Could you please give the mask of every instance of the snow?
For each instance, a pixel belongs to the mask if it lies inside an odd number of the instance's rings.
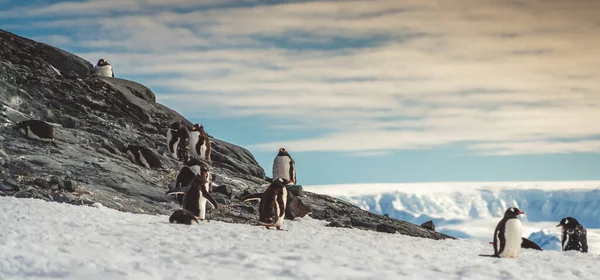
[[[328,228],[324,226],[325,222],[307,218],[288,221],[284,224],[286,231],[267,230],[262,227],[213,221],[196,226],[169,224],[167,216],[123,213],[98,205],[94,207],[69,205],[32,199],[21,199],[0,196],[0,279],[87,279],[250,279],[427,279],[433,277],[444,279],[594,279],[600,271],[600,255],[569,252],[522,250],[517,259],[480,258],[477,254],[488,254],[493,251],[492,246],[486,243],[470,240],[448,240],[440,241],[353,229]]]
[[[575,182],[471,182],[439,183],[379,184],[332,185],[316,186],[304,186],[305,190],[318,193],[331,195],[347,201],[362,208],[362,209],[419,224],[433,219],[437,230],[459,238],[466,238],[483,242],[492,241],[494,229],[507,207],[516,206],[527,214],[520,218],[523,224],[523,237],[527,237],[534,232],[545,230],[548,234],[560,237],[560,228],[555,227],[562,218],[569,216],[577,218],[587,229],[590,252],[600,252],[600,181],[577,181]],[[554,246],[549,243],[543,249],[555,250]]]

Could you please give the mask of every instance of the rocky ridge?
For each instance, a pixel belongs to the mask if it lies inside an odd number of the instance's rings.
[[[164,194],[175,179],[180,163],[168,156],[165,134],[170,123],[178,120],[191,127],[192,123],[176,112],[156,102],[155,95],[149,88],[129,80],[90,76],[93,67],[88,61],[60,49],[0,30],[0,101],[4,106],[5,118],[0,117],[0,195],[38,198],[50,201],[87,205],[98,203],[111,208],[127,212],[170,215],[178,206],[174,199]],[[256,202],[239,202],[241,196],[264,190],[269,181],[263,169],[247,149],[213,138],[212,171],[217,186],[212,190],[221,207],[209,210],[208,218],[227,222],[255,224],[257,217]],[[348,203],[329,196],[302,191],[300,186],[290,187],[292,200],[287,218],[292,219],[307,213],[313,218],[327,220],[333,226],[381,231],[435,239],[453,238],[406,222],[365,211]],[[56,146],[25,138],[13,128],[12,124],[27,119],[41,119],[55,126]],[[131,162],[119,149],[127,144],[144,146],[153,150],[162,161],[162,168],[148,169]]]

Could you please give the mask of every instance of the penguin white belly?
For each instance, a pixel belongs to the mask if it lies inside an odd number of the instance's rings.
[[[188,168],[193,172],[193,173],[197,175],[200,174],[201,170],[201,167],[198,165],[194,165]]]
[[[197,143],[198,143],[200,134],[198,131],[193,131],[189,133],[189,149],[190,153],[193,157],[198,158],[201,156],[199,155],[198,155],[195,148]]]
[[[505,239],[506,241],[504,249],[502,253],[500,253],[500,257],[505,258],[516,258],[521,249],[522,237],[522,228],[520,220],[516,218],[512,219],[508,219],[505,226]]]
[[[150,165],[149,164],[145,158],[144,156],[143,156],[141,151],[138,151],[140,161],[146,168],[150,169]]]
[[[207,151],[206,145],[202,145],[200,149],[200,154],[201,152],[200,156],[202,159],[206,159],[206,149]]]
[[[290,176],[290,160],[288,157],[284,156],[277,156],[274,161],[273,168],[273,179],[280,178],[286,179],[287,180],[291,179]]]
[[[277,220],[274,225],[274,226],[279,227],[281,227],[285,217],[285,212],[287,204],[287,191],[284,187],[284,189],[282,193],[282,197],[283,205],[278,205],[278,203],[276,203],[276,204],[278,208],[278,214],[281,213],[284,215],[279,216]]]
[[[204,196],[200,195],[199,201],[199,205],[200,213],[199,218],[202,220],[204,220],[206,215],[206,205],[208,201]]]
[[[131,150],[127,150],[127,152],[126,152],[130,159],[132,163],[137,163],[136,160],[135,156]]]
[[[106,65],[102,66],[95,66],[94,69],[94,74],[99,76],[112,77],[113,72],[112,70],[112,66],[110,65]]]
[[[177,148],[180,140],[178,138],[172,145],[170,144],[173,137],[172,131],[169,129],[167,132],[167,143],[169,151],[174,158],[177,158]],[[172,146],[169,146],[170,145]]]

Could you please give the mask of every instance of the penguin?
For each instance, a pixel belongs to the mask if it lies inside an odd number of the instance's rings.
[[[211,143],[207,133],[205,132],[202,124],[195,124],[192,128],[189,134],[189,147],[190,155],[199,159],[202,159],[211,162]]]
[[[197,175],[187,188],[184,195],[183,200],[183,209],[190,210],[197,220],[204,221],[206,218],[206,202],[210,203],[216,210],[218,208],[218,204],[209,192],[210,185],[209,178],[208,180],[209,175],[204,168],[199,175]]]
[[[112,66],[106,61],[103,59],[99,59],[99,60],[93,70],[93,75],[99,76],[110,77],[114,78],[114,74]]]
[[[274,160],[273,165],[273,178],[282,178],[288,180],[293,184],[296,184],[297,180],[296,179],[296,175],[295,162],[286,150],[285,148],[280,148],[278,153]]]
[[[175,122],[170,125],[170,127],[167,131],[167,145],[170,155],[174,158],[178,160],[183,160],[188,157],[187,152],[187,147],[189,140],[189,135],[186,127],[179,122]]]
[[[525,213],[514,207],[510,207],[505,211],[503,219],[498,224],[494,232],[494,241],[489,243],[494,246],[494,255],[481,255],[479,256],[505,258],[516,258],[523,243],[521,222],[518,220],[517,216]]]
[[[522,237],[522,239],[521,248],[528,249],[532,249],[536,250],[543,251],[541,247],[539,245],[532,241],[526,238]],[[490,242],[490,244],[494,245],[494,242]]]
[[[275,226],[277,230],[281,230],[282,225],[285,216],[288,192],[285,186],[292,181],[281,178],[276,178],[263,193],[258,193],[247,195],[241,201],[260,200],[259,209],[259,222],[267,228],[265,229],[270,229],[270,227]]]
[[[495,230],[493,243],[494,247],[494,257],[505,258],[516,258],[520,250],[522,241],[522,228],[521,223],[517,217],[517,216],[525,213],[514,207],[510,207],[505,211],[503,219],[498,224]]]
[[[166,192],[167,195],[174,195],[181,206],[185,189],[203,169],[210,175],[208,168],[200,161],[194,158],[189,158],[186,161],[181,163],[182,167],[176,178],[176,181],[174,187]],[[209,182],[211,178],[209,175]]]
[[[171,223],[181,224],[192,225],[198,225],[199,223],[195,216],[191,211],[184,209],[178,209],[170,216],[169,221]]]
[[[53,126],[43,121],[39,120],[24,120],[26,121],[19,122],[16,126],[17,129],[27,137],[32,139],[41,141],[46,142],[55,142],[55,131]]]
[[[575,218],[571,217],[566,217],[561,220],[557,227],[562,227],[562,234],[561,243],[562,251],[579,251],[584,253],[588,253],[587,235],[587,231]]]
[[[145,167],[149,169],[154,168],[162,168],[162,163],[157,155],[151,150],[146,147],[133,145],[125,145],[121,150],[122,152],[127,154],[132,162]]]

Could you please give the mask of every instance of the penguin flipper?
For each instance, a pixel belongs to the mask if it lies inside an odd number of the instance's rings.
[[[242,201],[247,202],[245,201],[257,200],[261,200],[262,198],[263,193],[256,193],[248,195],[241,199]]]
[[[202,189],[202,194],[215,209],[219,208],[218,207],[218,204],[212,195],[206,191],[207,190]]]
[[[492,257],[499,258],[499,256],[497,255],[487,255],[481,254],[477,256],[486,257]]]

